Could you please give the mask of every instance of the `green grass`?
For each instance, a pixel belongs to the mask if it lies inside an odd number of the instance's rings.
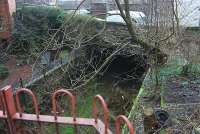
[[[92,104],[94,95],[98,94],[97,93],[101,94],[105,94],[102,91],[104,90],[96,90],[94,84],[95,86],[95,82],[91,82],[87,87],[87,91],[82,96],[78,95],[76,99],[77,101],[77,117],[90,118],[92,117]],[[59,130],[60,134],[74,134],[74,127],[69,125],[59,125]],[[50,133],[55,133],[55,125],[51,125],[47,127],[48,131],[52,132]],[[87,134],[91,133],[91,130],[93,133],[93,129],[91,128],[89,128],[85,127],[87,128],[83,130],[89,133]],[[68,112],[63,116],[69,116],[69,112]]]
[[[92,101],[93,97],[89,96],[89,97],[84,98],[84,101],[82,97],[78,97],[77,100],[78,100],[77,103],[77,107],[78,117],[82,117],[87,118],[91,117],[92,105]],[[69,125],[59,125],[59,130],[60,134],[74,134],[74,127]],[[51,132],[55,133],[55,125],[51,125],[46,128]],[[82,102],[83,100],[83,104]],[[67,116],[67,113],[66,114]]]
[[[59,125],[58,128],[59,126],[59,130],[60,134],[74,134],[74,131],[73,126],[65,125]],[[46,127],[46,131],[47,129],[49,133],[50,131],[52,134],[57,132],[56,131],[55,127],[56,129],[55,125],[49,125]]]
[[[154,69],[150,69],[146,75],[144,82],[143,80],[143,85],[140,90],[136,99],[135,98],[133,99],[134,103],[132,109],[129,114],[129,118],[131,121],[135,121],[137,124],[137,120],[139,123],[140,118],[137,119],[136,117],[142,113],[143,107],[143,106],[148,105],[151,103],[149,102],[143,102],[142,99],[144,97],[151,97],[152,93],[156,95],[155,90],[155,71]],[[183,67],[186,63],[186,61],[182,58],[178,56],[173,56],[166,64],[166,65],[161,66],[157,72],[158,72],[157,76],[158,75],[160,83],[160,92],[162,95],[162,93],[165,89],[165,83],[168,78],[174,76],[181,76],[182,74]],[[189,73],[199,75],[200,73],[200,64],[192,64],[190,67]],[[161,95],[161,102],[160,101],[161,107],[167,106],[164,100]],[[127,134],[126,132],[126,128],[123,129],[123,134]],[[160,133],[164,134],[165,132],[163,131]]]
[[[0,64],[0,79],[4,79],[8,76],[9,72],[8,69],[4,66],[6,65]]]
[[[62,50],[59,55],[59,58],[63,59],[67,57],[68,57],[69,54],[69,50]]]

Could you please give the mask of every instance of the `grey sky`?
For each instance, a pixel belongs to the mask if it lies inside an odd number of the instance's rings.
[[[180,0],[179,7],[179,16],[181,24],[181,25],[190,26],[199,26],[200,20],[200,0]]]

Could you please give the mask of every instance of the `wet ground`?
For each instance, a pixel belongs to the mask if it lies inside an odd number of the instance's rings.
[[[167,85],[163,95],[164,97],[165,102],[170,103],[177,103],[181,104],[190,103],[199,103],[200,101],[200,76],[194,76],[190,75],[186,77],[174,76],[168,79],[166,85]]]

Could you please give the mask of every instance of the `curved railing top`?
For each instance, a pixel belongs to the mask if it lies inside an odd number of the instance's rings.
[[[37,101],[35,96],[31,90],[24,88],[20,88],[22,89],[18,89],[16,92],[16,102],[17,108],[20,114],[20,118],[21,116],[22,118],[23,112],[20,101],[19,97],[20,99],[20,94],[24,93],[30,96],[32,100],[32,101],[35,111],[36,114],[38,119],[39,119],[39,110]]]
[[[52,109],[54,113],[54,116],[50,115],[40,115],[39,109],[38,107],[38,103],[35,96],[31,90],[25,88],[21,88],[16,91],[16,97],[15,95],[16,102],[16,106],[18,110],[18,113],[17,110],[16,112],[14,99],[13,92],[12,88],[9,86],[0,90],[0,105],[2,109],[2,112],[0,108],[0,119],[2,118],[6,119],[9,125],[9,130],[13,132],[15,132],[14,127],[15,129],[15,119],[20,120],[26,120],[41,122],[53,123],[57,124],[61,123],[74,125],[76,131],[77,129],[77,125],[82,125],[91,126],[95,127],[99,134],[113,134],[109,128],[109,112],[108,107],[105,101],[102,96],[98,95],[95,96],[93,100],[93,117],[95,118],[80,118],[76,117],[76,97],[70,92],[66,89],[60,89],[54,92],[52,96]],[[71,110],[72,117],[62,117],[57,115],[57,97],[61,95],[64,95],[69,98],[70,102]],[[23,92],[24,93],[31,97],[31,101],[32,101],[35,112],[35,114],[30,114],[24,113],[21,104],[20,100],[20,96]],[[121,127],[122,123],[124,123],[128,126],[129,134],[134,134],[134,130],[133,126],[126,116],[121,115],[116,118],[115,127],[115,134],[121,134]],[[103,112],[103,124],[98,118],[98,116],[100,111],[100,107]],[[96,104],[101,104],[99,108]],[[77,131],[73,132],[76,134]],[[11,133],[14,134],[16,133]]]
[[[56,97],[61,96],[59,95],[64,95],[68,97],[69,97],[70,101],[71,109],[71,113],[75,122],[76,118],[76,100],[74,95],[66,89],[61,89],[57,90],[57,91],[53,93],[52,98],[52,109],[54,113],[55,119],[56,121],[57,119],[57,102]]]

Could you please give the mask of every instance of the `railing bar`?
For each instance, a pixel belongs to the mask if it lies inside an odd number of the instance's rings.
[[[2,107],[3,115],[7,114],[6,113],[5,106],[5,102],[3,98],[3,94],[4,93],[0,92],[0,102]]]
[[[98,117],[99,111],[97,107],[97,101],[99,101],[99,104],[100,102],[102,109],[103,107],[103,112],[104,124],[105,129],[104,127],[104,129],[105,133],[103,134],[108,134],[107,130],[109,127],[109,122],[108,124],[109,118],[109,111],[106,103],[102,96],[98,95],[96,95],[93,100],[93,115],[95,119],[94,120],[95,123],[98,123]]]
[[[11,113],[10,114],[11,110],[10,112],[8,107],[9,105],[9,104],[6,98],[6,92],[4,89],[2,93],[3,96],[2,96],[4,100],[5,104],[5,105],[7,116],[6,120],[8,128],[9,134],[16,134],[15,127],[15,125],[13,121]]]
[[[74,126],[74,134],[78,134],[78,129],[76,123]]]
[[[30,96],[32,100],[32,103],[35,110],[35,115],[36,113],[38,120],[39,118],[39,110],[37,101],[35,96],[31,90],[24,88],[20,88],[22,89],[18,89],[16,93],[16,103],[18,110],[20,114],[20,117],[22,117],[23,111],[22,110],[21,103],[19,97],[20,97],[21,93],[24,93]]]
[[[105,128],[105,126],[101,120],[98,120],[98,123],[96,123],[95,124],[94,119],[86,118],[75,118],[77,119],[75,123],[73,120],[73,117],[62,117],[58,116],[56,123],[59,124],[64,124],[80,126],[93,126],[100,134],[104,134]],[[18,113],[12,118],[16,120],[32,121],[37,122],[37,121],[45,123],[55,123],[54,116],[42,115],[40,115],[40,119],[38,120],[36,116],[37,115],[31,114],[23,114],[23,117],[20,117],[19,113]],[[108,134],[112,134],[112,133],[108,128]]]
[[[5,119],[8,125],[9,134],[16,134],[15,127],[16,127],[14,122],[17,120],[25,121],[29,121],[38,123],[40,132],[41,134],[43,128],[42,123],[54,123],[56,128],[56,134],[59,134],[59,124],[72,125],[74,126],[74,134],[78,134],[78,126],[89,126],[95,128],[97,134],[113,134],[109,128],[109,126],[108,121],[109,123],[108,115],[109,113],[107,105],[104,99],[99,95],[95,96],[93,103],[93,114],[94,118],[77,118],[76,115],[76,100],[74,95],[68,91],[64,90],[66,89],[61,89],[53,93],[52,99],[53,109],[54,115],[40,115],[37,101],[35,96],[31,90],[23,88],[17,91],[16,94],[16,101],[19,112],[16,112],[14,98],[13,100],[13,95],[12,90],[10,86],[5,87],[7,88],[2,89],[2,93],[0,90],[0,102],[2,110],[0,110],[0,119]],[[57,113],[56,100],[56,96],[62,94],[66,95],[70,97],[71,103],[71,111],[72,117],[66,117],[58,116]],[[35,114],[33,114],[23,113],[20,103],[19,98],[19,93],[24,92],[31,96],[35,110]],[[121,115],[116,118],[115,126],[115,134],[120,134],[120,127],[121,123],[125,123],[129,129],[130,133],[130,134],[134,134],[134,128],[130,121],[129,121],[127,117]],[[98,117],[98,113],[100,112],[97,107],[96,103],[97,101],[100,103],[103,109],[104,115],[104,119],[102,122]]]
[[[56,134],[59,134],[59,125],[56,120],[55,124],[56,130]]]
[[[59,124],[64,124],[79,125],[83,124],[84,125],[92,126],[96,123],[94,123],[94,119],[86,118],[77,118],[77,121],[75,122],[73,121],[73,117],[66,117],[56,116],[58,117],[57,121],[54,120],[54,116],[44,115],[40,115],[41,118],[37,119],[37,116],[34,114],[25,114],[25,112],[21,118],[19,113],[18,113],[12,117],[13,119],[18,120],[36,121],[40,122],[53,123],[57,122]]]
[[[105,134],[105,124],[100,120],[99,121],[99,118],[97,122],[99,122],[94,125],[94,126],[97,131],[97,133],[101,134]],[[113,134],[111,130],[108,128],[107,127],[107,132],[106,133],[109,134]]]
[[[3,113],[4,112],[0,110],[0,118],[5,119],[7,118],[7,115]]]

